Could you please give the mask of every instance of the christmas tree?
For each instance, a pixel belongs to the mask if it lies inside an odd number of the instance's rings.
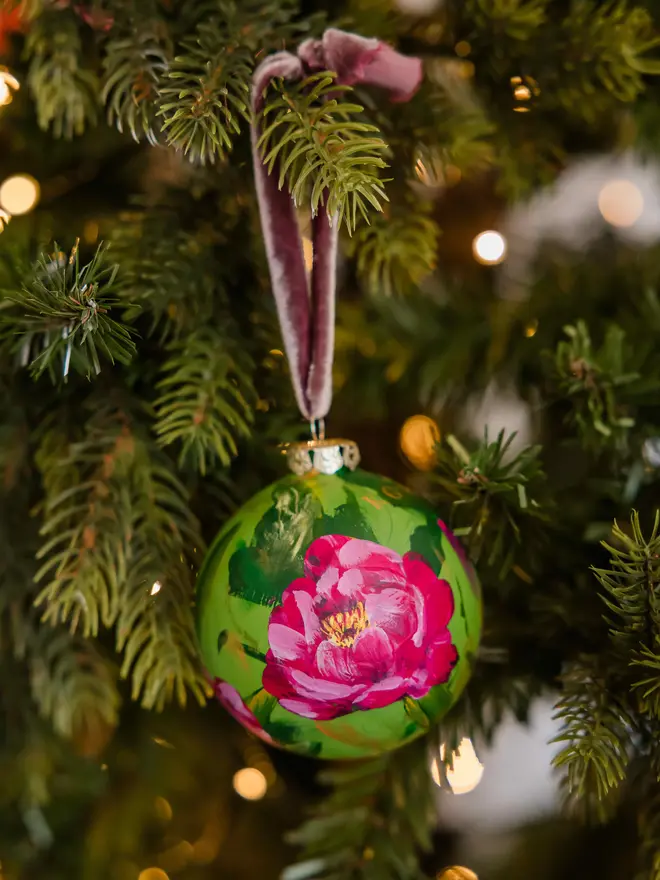
[[[621,0],[5,0],[0,11],[0,388],[0,878],[156,880],[178,877],[392,880],[528,877],[660,878],[660,526],[656,508],[660,459],[659,263],[660,255],[660,6]],[[332,435],[353,437],[369,470],[399,481],[426,499],[453,529],[477,570],[483,591],[484,629],[474,672],[460,700],[429,734],[398,750],[357,762],[323,762],[270,749],[235,723],[214,700],[195,630],[195,580],[208,547],[231,515],[284,471],[280,445],[310,436],[298,411],[277,317],[253,171],[253,158],[295,199],[307,268],[314,262],[313,229],[318,217],[332,216],[339,243]],[[555,706],[554,765],[563,814],[528,823],[504,856],[459,846],[459,835],[438,819],[435,794],[474,746],[480,755],[512,717],[526,724],[541,699]],[[335,27],[422,62],[419,88],[398,102],[394,77],[385,91],[320,62],[298,80],[274,77],[257,111],[251,102],[254,72],[268,55],[320,39]]]

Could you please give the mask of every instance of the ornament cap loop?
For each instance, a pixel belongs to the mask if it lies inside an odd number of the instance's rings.
[[[300,476],[309,474],[320,473],[332,476],[344,467],[355,471],[360,461],[360,454],[358,446],[354,441],[343,439],[325,439],[316,437],[309,441],[295,442],[282,445],[282,452],[286,454],[289,467],[292,472]]]

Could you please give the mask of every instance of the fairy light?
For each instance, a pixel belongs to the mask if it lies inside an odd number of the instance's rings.
[[[32,210],[39,200],[40,189],[37,181],[28,174],[18,174],[7,178],[0,187],[0,207],[10,215],[20,215],[25,214]]]
[[[506,255],[507,245],[504,236],[499,232],[492,230],[487,230],[480,233],[473,239],[472,248],[475,259],[479,262],[486,265],[495,265],[501,263],[504,259]]]
[[[457,748],[452,754],[452,766],[445,769],[446,780],[455,795],[465,794],[473,790],[479,783],[483,775],[484,769],[476,754],[471,740],[465,736],[460,742]],[[443,783],[440,765],[445,759],[446,750],[444,744],[440,747],[440,758],[434,758],[431,764],[431,775],[437,786],[442,787]]]
[[[644,198],[639,188],[629,180],[623,179],[619,180],[613,180],[604,185],[600,191],[598,199],[598,207],[601,214],[608,223],[615,227],[624,228],[633,226],[640,218],[644,209]]]
[[[169,880],[169,875],[161,869],[156,867],[150,867],[140,872],[138,880]]]
[[[160,581],[156,580],[153,584],[150,591],[150,595],[153,596],[159,593],[162,588],[162,583],[161,585]]]
[[[260,770],[255,767],[245,767],[235,773],[233,779],[233,785],[234,789],[239,796],[247,800],[259,800],[263,798],[267,791],[268,785],[266,777]]]
[[[20,90],[20,82],[5,68],[0,66],[0,106],[8,105],[13,99],[13,92]]]
[[[533,319],[525,326],[524,330],[524,334],[527,338],[531,338],[536,334],[538,327],[538,319]]]
[[[437,880],[479,880],[478,875],[470,869],[463,866],[452,866],[444,869],[436,875]]]
[[[436,462],[436,447],[440,440],[440,431],[436,422],[428,416],[420,414],[408,418],[403,424],[400,434],[400,446],[403,453],[413,466],[421,470],[430,470]]]

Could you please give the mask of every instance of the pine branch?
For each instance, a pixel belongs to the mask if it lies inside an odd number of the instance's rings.
[[[159,332],[160,341],[164,342],[172,336],[188,332],[209,322],[218,302],[224,302],[222,279],[223,272],[214,249],[218,236],[194,235],[179,228],[176,215],[168,210],[122,215],[112,237],[112,249],[122,267],[118,295],[126,310],[126,320],[131,321],[141,312],[150,318],[149,335]]]
[[[131,330],[109,316],[109,312],[119,302],[115,296],[115,280],[119,266],[107,264],[106,250],[101,244],[88,264],[81,265],[78,244],[74,247],[68,259],[55,244],[55,256],[42,255],[19,290],[4,290],[4,299],[14,307],[3,311],[2,318],[6,334],[11,334],[11,348],[21,364],[29,367],[34,378],[39,378],[46,370],[54,382],[67,377],[71,369],[84,375],[98,374],[101,369],[100,354],[113,362],[129,363],[136,350],[131,335]]]
[[[160,126],[156,120],[158,92],[162,76],[167,69],[172,49],[166,22],[158,13],[156,5],[146,0],[136,0],[121,8],[122,16],[115,20],[111,36],[105,46],[103,59],[104,77],[102,99],[107,107],[108,122],[122,132],[127,128],[136,142],[145,138],[151,145],[157,143]]]
[[[601,821],[607,819],[613,805],[612,795],[624,780],[631,755],[633,723],[627,709],[608,685],[596,658],[584,658],[575,664],[562,676],[563,694],[557,705],[555,718],[562,722],[562,731],[552,742],[565,744],[554,760],[554,765],[562,769],[569,804],[582,806]]]
[[[35,101],[39,126],[44,130],[51,129],[54,137],[71,139],[75,135],[81,135],[87,125],[96,123],[99,104],[99,82],[95,72],[85,67],[79,23],[72,12],[48,12],[38,17],[31,25],[27,36],[25,54],[30,60],[28,76],[28,85]]]
[[[612,530],[613,544],[603,543],[604,548],[610,553],[610,569],[592,568],[605,592],[602,597],[609,611],[610,636],[618,654],[619,662],[632,665],[635,672],[644,675],[643,679],[634,681],[630,685],[637,695],[641,712],[660,718],[660,597],[657,592],[660,581],[660,512],[656,512],[654,525],[649,539],[644,538],[637,511],[632,514],[630,531],[624,531],[616,522]]]
[[[549,517],[549,504],[545,498],[541,499],[545,479],[540,462],[540,447],[527,447],[514,456],[509,451],[516,434],[505,436],[502,430],[495,441],[489,442],[487,432],[483,441],[471,454],[451,435],[438,451],[438,466],[432,477],[432,490],[439,501],[451,501],[457,522],[455,533],[464,538],[470,557],[476,562],[481,559],[487,566],[496,568],[502,579],[514,565],[518,548],[523,546],[528,556],[533,556],[535,544],[543,540]],[[529,574],[522,573],[528,580]]]
[[[137,419],[130,405],[109,403],[94,413],[86,424],[82,440],[71,445],[63,458],[49,435],[45,440],[37,460],[47,489],[42,531],[45,540],[37,556],[44,561],[36,577],[44,584],[37,600],[48,623],[67,622],[72,631],[80,630],[85,635],[97,635],[100,626],[117,626],[117,648],[124,653],[122,676],[131,676],[133,696],[148,707],[161,707],[173,693],[184,703],[186,686],[201,701],[206,687],[199,665],[190,602],[193,586],[191,560],[201,558],[203,547],[197,523],[188,507],[187,493],[174,474],[170,462],[157,449]],[[158,599],[157,582],[164,594]]]
[[[610,325],[600,349],[594,348],[588,328],[584,320],[563,328],[569,341],[561,341],[556,348],[554,367],[559,391],[570,399],[573,407],[571,418],[576,424],[584,444],[590,449],[599,450],[609,445],[620,453],[628,449],[630,430],[636,426],[633,405],[638,397],[648,392],[657,393],[657,382],[643,382],[639,371],[631,368],[631,353],[626,343],[624,331],[616,325]]]
[[[390,216],[383,215],[376,217],[370,225],[361,227],[351,239],[349,253],[357,258],[357,271],[362,282],[371,293],[386,295],[403,294],[418,286],[435,268],[437,255],[437,244],[440,231],[435,221],[423,213],[418,204],[412,209]]]
[[[61,627],[53,628],[47,625],[40,627],[31,640],[28,662],[32,696],[42,716],[49,719],[57,733],[67,738],[83,732],[92,733],[100,726],[116,727],[120,700],[115,681],[116,677],[106,661],[91,641],[73,635]]]
[[[253,368],[249,360],[234,350],[235,346],[228,343],[227,333],[221,334],[209,327],[199,329],[182,341],[170,345],[170,356],[163,368],[163,377],[157,385],[161,395],[155,403],[156,419],[155,431],[163,448],[175,443],[181,445],[179,465],[188,465],[203,475],[217,462],[226,467],[237,453],[236,438],[250,436],[250,424],[253,418],[252,405],[257,401],[251,375]]]
[[[557,96],[566,110],[576,110],[587,119],[594,119],[606,106],[598,94],[604,89],[622,103],[634,101],[645,87],[643,74],[660,74],[660,61],[646,57],[646,52],[660,45],[651,14],[640,6],[631,7],[626,0],[609,0],[603,4],[591,0],[572,0],[570,11],[563,24],[561,38],[565,53],[564,73]],[[586,94],[592,97],[590,101],[585,101]]]
[[[368,222],[368,205],[380,212],[387,198],[378,171],[387,166],[381,154],[387,149],[375,126],[355,118],[364,111],[362,106],[338,99],[353,91],[350,87],[337,85],[334,72],[321,72],[292,87],[281,82],[274,83],[272,96],[266,101],[262,119],[262,131],[258,145],[269,173],[279,170],[278,183],[280,190],[286,183],[297,205],[310,201],[313,215],[324,205],[330,219],[336,216],[339,224],[345,223],[350,234],[355,228],[359,215]]]
[[[532,38],[540,27],[545,23],[547,15],[548,0],[468,0],[466,7],[466,14],[482,30],[496,38],[500,38],[504,35],[511,39],[523,42]]]
[[[320,776],[321,781],[333,787],[332,793],[320,804],[313,817],[289,837],[289,841],[305,848],[301,860],[282,873],[282,880],[306,880],[311,877],[326,880],[358,880],[369,878],[386,877],[392,880],[423,880],[417,851],[430,849],[430,830],[433,814],[430,779],[427,764],[427,742],[423,740],[397,752],[396,757],[386,756],[323,772]]]
[[[199,24],[195,35],[182,41],[183,53],[177,55],[169,67],[160,95],[161,106],[158,115],[163,117],[162,127],[167,137],[167,144],[181,151],[193,161],[204,163],[223,159],[232,147],[232,137],[241,131],[241,122],[249,120],[248,103],[253,62],[251,48],[240,39],[240,29],[235,27],[235,15],[229,20],[219,16]],[[227,4],[227,11],[235,12],[234,4]]]

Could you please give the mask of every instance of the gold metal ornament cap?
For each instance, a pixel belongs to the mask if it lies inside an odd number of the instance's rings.
[[[287,460],[290,470],[299,476],[317,473],[328,475],[332,475],[338,472],[343,466],[355,471],[360,462],[360,454],[358,446],[354,441],[343,439],[315,439],[307,441],[288,443],[282,446],[283,453],[287,455]]]

